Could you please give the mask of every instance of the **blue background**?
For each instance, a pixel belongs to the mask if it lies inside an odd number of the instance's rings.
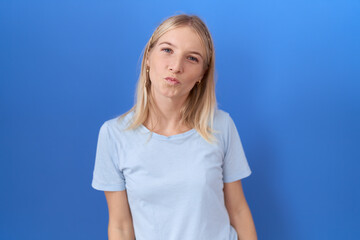
[[[108,215],[104,194],[91,188],[98,130],[104,121],[128,110],[134,104],[134,93],[140,67],[142,50],[158,24],[167,17],[179,13],[198,14],[207,24],[214,38],[216,52],[217,94],[220,108],[230,112],[238,128],[253,175],[243,180],[244,191],[253,215],[259,239],[359,239],[360,233],[359,123],[360,117],[360,2],[355,0],[271,1],[151,1],[78,0],[8,1],[0,0],[0,189],[0,239],[106,239]]]

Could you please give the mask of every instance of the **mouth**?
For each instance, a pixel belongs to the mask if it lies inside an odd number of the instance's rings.
[[[166,77],[165,80],[169,83],[174,85],[179,84],[181,83],[175,78],[170,77]]]

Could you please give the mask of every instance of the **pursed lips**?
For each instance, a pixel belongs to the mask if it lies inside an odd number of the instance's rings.
[[[165,79],[172,82],[176,83],[180,83],[176,78],[168,77],[165,78]]]

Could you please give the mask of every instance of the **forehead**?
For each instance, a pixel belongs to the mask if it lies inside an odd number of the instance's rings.
[[[186,26],[181,26],[183,27],[178,27],[171,30],[170,30],[160,37],[158,41],[157,45],[161,44],[163,42],[168,42],[175,46],[175,47],[184,49],[185,50],[191,50],[198,51],[202,53],[204,53],[204,48],[203,43],[200,37],[195,30],[190,27]]]

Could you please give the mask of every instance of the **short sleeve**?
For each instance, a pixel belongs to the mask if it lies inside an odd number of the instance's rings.
[[[118,155],[116,149],[116,142],[112,135],[111,136],[110,131],[107,121],[101,127],[99,132],[96,153],[94,170],[93,172],[92,187],[97,190],[106,191],[120,191],[125,190],[125,179],[123,174],[119,167],[118,160]]]
[[[227,114],[227,119],[225,139],[225,151],[223,167],[223,179],[224,183],[233,182],[249,176],[251,174],[251,170],[247,161],[243,148],[240,137],[234,122],[229,114]]]

